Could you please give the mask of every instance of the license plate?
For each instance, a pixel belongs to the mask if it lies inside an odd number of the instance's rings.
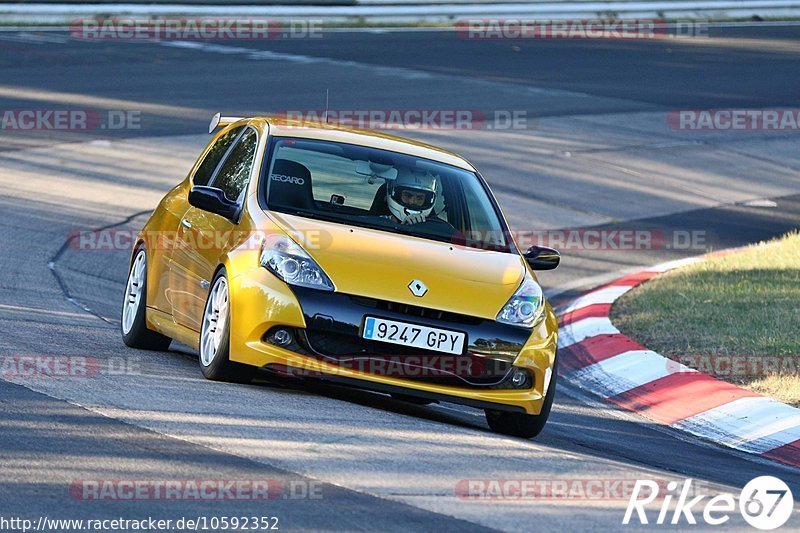
[[[453,354],[462,354],[466,338],[466,333],[383,319],[367,316],[365,322],[362,338],[429,350]]]

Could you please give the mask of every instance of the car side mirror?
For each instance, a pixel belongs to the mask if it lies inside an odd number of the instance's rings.
[[[533,270],[551,270],[556,268],[560,262],[560,253],[556,250],[552,248],[544,246],[535,245],[530,247],[524,255],[524,257]]]
[[[198,186],[191,187],[188,197],[189,204],[202,210],[217,214],[231,220],[235,220],[238,214],[239,208],[237,202],[229,199],[221,189],[205,186]]]

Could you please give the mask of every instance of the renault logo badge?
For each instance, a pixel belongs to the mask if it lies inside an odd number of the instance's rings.
[[[414,296],[418,297],[422,297],[427,293],[428,289],[422,281],[416,279],[411,281],[408,287]]]

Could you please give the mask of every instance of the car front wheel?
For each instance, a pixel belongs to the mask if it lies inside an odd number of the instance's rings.
[[[229,360],[230,345],[230,294],[226,272],[224,268],[217,273],[212,284],[206,304],[201,325],[200,340],[200,363],[201,371],[206,378],[210,380],[243,383],[249,383],[254,376],[255,369],[251,366],[233,362]]]
[[[525,438],[532,438],[538,436],[545,426],[549,416],[555,394],[557,377],[557,368],[554,364],[551,380],[540,414],[536,415],[531,415],[524,413],[515,413],[492,410],[485,410],[487,422],[492,431],[502,434]]]

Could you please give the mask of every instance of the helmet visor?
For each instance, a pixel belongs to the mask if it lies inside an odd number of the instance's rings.
[[[391,197],[403,207],[413,210],[425,210],[430,208],[434,205],[435,196],[434,192],[417,188],[404,186],[395,186]]]

